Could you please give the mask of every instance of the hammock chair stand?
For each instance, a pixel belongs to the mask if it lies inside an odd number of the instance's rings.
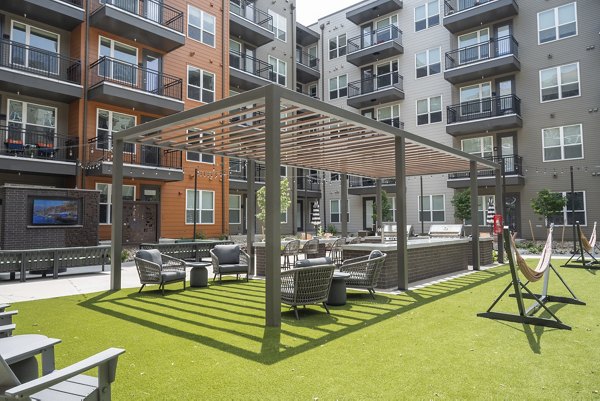
[[[579,300],[550,262],[543,275],[544,280],[542,294],[535,294],[527,287],[530,282],[529,280],[524,283],[520,280],[511,248],[511,239],[509,230],[505,227],[504,232],[504,245],[505,251],[509,264],[511,276],[511,281],[491,305],[486,312],[477,314],[477,316],[487,318],[548,327],[571,330],[571,327],[561,321],[545,304],[549,302],[554,302],[581,305],[585,305],[585,302]],[[515,293],[508,295],[516,299],[519,314],[503,312],[496,312],[492,310],[512,287]],[[561,282],[571,295],[571,297],[556,296],[547,294],[550,272],[554,272]],[[548,318],[535,316],[535,313],[542,309],[550,315]],[[535,302],[527,308],[523,299],[533,299]]]
[[[600,263],[593,254],[598,245],[596,241],[592,244],[590,244],[584,235],[578,222],[576,222],[577,231],[579,234],[577,240],[579,246],[568,260],[560,267],[569,267],[595,269],[600,269]],[[593,234],[595,239],[596,223],[594,223]],[[586,262],[586,253],[588,259]],[[576,257],[577,255],[577,259],[573,260]]]

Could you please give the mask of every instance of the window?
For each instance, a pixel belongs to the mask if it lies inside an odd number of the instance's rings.
[[[188,133],[194,133],[194,134],[187,137],[190,145],[214,146],[214,133],[204,132],[206,133],[195,133],[192,130],[188,130]],[[186,151],[186,160],[188,161],[199,162],[203,163],[214,164],[214,155],[205,153]]]
[[[572,3],[541,12],[537,13],[538,31],[538,43],[540,44],[565,38],[577,35],[577,16],[576,3]]]
[[[112,135],[117,132],[133,127],[136,123],[136,117],[133,116],[101,109],[97,109],[97,137],[96,148],[110,150],[112,147]],[[124,152],[129,153],[135,153],[135,144],[124,142]]]
[[[194,209],[196,212],[196,223],[205,224],[214,224],[214,192],[210,191],[198,190],[196,196],[193,189],[186,189],[186,224],[194,224]],[[196,199],[196,208],[194,208],[194,202]]]
[[[111,39],[100,36],[99,57],[107,57],[111,58],[100,64],[97,70],[98,75],[107,78],[126,83],[126,84],[135,86],[137,82],[137,75],[136,73],[138,60],[137,55],[137,49]]]
[[[36,145],[39,143],[54,145],[54,137],[56,130],[56,118],[57,108],[8,99],[8,135],[6,142],[22,145]]]
[[[580,94],[579,81],[579,62],[561,66],[540,70],[540,78],[541,102],[543,102],[577,96]]]
[[[377,71],[376,84],[376,88],[372,89],[378,89],[386,87],[393,85],[398,84],[399,80],[398,67],[398,63],[397,59],[392,61],[377,65],[376,69]],[[365,88],[370,84],[363,80],[363,91],[365,91],[369,88]]]
[[[460,88],[460,115],[468,115],[484,113],[489,113],[491,109],[491,84],[488,82],[484,83],[472,85]]]
[[[337,199],[333,200],[330,200],[330,222],[333,223],[341,223],[341,200]],[[347,215],[347,222],[351,221],[350,220],[350,213],[349,202],[348,200]]]
[[[268,10],[268,14],[272,16],[273,20],[273,31],[276,38],[282,41],[286,42],[287,38],[287,18],[278,14],[271,10]]]
[[[346,49],[347,43],[346,34],[343,34],[336,37],[331,38],[329,41],[329,59],[332,59],[346,55]]]
[[[427,195],[422,198],[423,202],[422,203],[423,210],[421,210],[421,196],[418,197],[419,221],[428,222],[445,222],[445,206],[444,195]]]
[[[422,125],[434,123],[442,121],[442,105],[441,96],[437,96],[424,99],[417,101],[417,125]]]
[[[271,81],[278,83],[279,85],[286,86],[287,67],[287,63],[271,56],[268,56],[268,64],[272,67],[271,78],[270,76]]]
[[[439,0],[433,0],[415,8],[414,16],[415,18],[415,31],[419,31],[438,25],[440,20],[439,15]]]
[[[582,124],[548,128],[542,130],[543,152],[543,157],[544,161],[553,161],[560,160],[579,159],[583,158],[582,131]]]
[[[336,181],[340,181],[340,174],[338,173],[330,173],[330,181],[332,182]]]
[[[312,84],[308,86],[308,95],[314,98],[317,98],[318,96],[317,90],[317,86],[316,84]]]
[[[419,78],[440,73],[441,69],[440,48],[433,49],[429,49],[415,54],[416,70],[416,77]]]
[[[464,152],[486,158],[493,156],[493,136],[485,136],[487,137],[470,138],[461,140],[461,147]]]
[[[14,21],[12,21],[11,40],[16,43],[11,46],[11,63],[18,65],[49,72],[54,74],[58,74],[58,57],[54,54],[59,53],[59,46],[60,40],[57,34]],[[28,50],[27,46],[31,46]]]
[[[377,109],[377,120],[392,126],[396,128],[401,128],[400,115],[400,105],[390,105],[392,106],[382,107]]]
[[[568,192],[561,192],[561,195],[566,198],[566,203],[561,215],[556,216],[552,219],[555,225],[562,226],[560,225],[565,225],[565,220],[567,225],[573,225],[573,213],[572,209],[574,209],[575,217],[575,222],[579,222],[579,224],[583,226],[587,225],[586,214],[586,200],[585,191],[575,191],[572,196],[570,191]],[[574,204],[571,202],[574,198]]]
[[[111,224],[112,220],[112,184],[100,183],[96,183],[96,190],[100,191],[99,208],[99,224]],[[122,199],[128,201],[135,201],[135,186],[131,185],[122,185]]]
[[[459,64],[461,65],[474,62],[490,58],[490,47],[489,43],[490,37],[488,28],[483,29],[465,34],[458,37],[459,57]],[[501,46],[501,42],[499,42],[497,46]]]
[[[215,74],[207,72],[192,66],[188,66],[188,99],[190,99],[206,103],[212,103],[215,99]]]
[[[241,195],[233,195],[229,194],[229,224],[241,224]]]
[[[347,96],[347,75],[340,75],[329,80],[329,96],[330,100],[337,99],[338,97],[342,97]]]
[[[188,37],[210,46],[215,47],[215,37],[216,17],[205,12],[193,6],[188,5]]]
[[[487,226],[487,213],[489,203],[495,204],[495,195],[484,195],[482,196],[478,196],[478,226]],[[464,220],[464,225],[472,225],[471,219],[469,218]]]

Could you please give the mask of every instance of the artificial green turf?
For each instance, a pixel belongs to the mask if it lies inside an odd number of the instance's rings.
[[[311,400],[401,399],[418,400],[442,399],[459,400],[512,399],[517,400],[600,400],[600,278],[593,272],[580,269],[559,269],[579,298],[587,302],[587,306],[552,304],[552,310],[574,330],[568,331],[477,318],[476,314],[486,309],[509,281],[508,268],[499,267],[399,295],[378,294],[374,301],[367,294],[350,291],[347,306],[331,308],[331,315],[326,315],[321,307],[313,306],[301,311],[299,322],[284,305],[281,329],[264,328],[264,281],[229,281],[202,289],[179,290],[179,285],[172,285],[164,298],[158,291],[144,290],[140,295],[133,289],[52,299],[15,304],[17,334],[40,333],[63,340],[56,348],[57,367],[62,367],[108,347],[121,347],[127,350],[119,359],[116,381],[113,385],[113,400],[143,400],[288,399]],[[500,309],[516,311],[514,300],[510,299],[499,304]],[[561,295],[566,295],[557,280],[552,280],[550,289]]]

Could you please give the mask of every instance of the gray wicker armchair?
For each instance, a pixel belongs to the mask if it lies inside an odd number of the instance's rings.
[[[139,250],[136,254],[134,258],[139,277],[142,285],[138,292],[142,291],[146,284],[158,284],[164,296],[164,288],[165,284],[175,282],[182,281],[184,291],[186,287],[186,276],[185,261],[162,254],[156,249],[149,249],[147,250]]]
[[[345,260],[339,268],[340,272],[349,273],[350,277],[346,279],[346,286],[355,288],[367,289],[373,298],[375,293],[374,287],[376,286],[378,278],[383,267],[387,255],[377,250],[373,250],[370,255]]]
[[[322,303],[329,315],[329,310],[326,304],[335,267],[332,263],[327,265],[321,265],[297,268],[284,271],[281,272],[281,297],[282,303],[289,305],[294,309],[296,319],[299,319],[298,310],[296,307]]]
[[[240,249],[239,245],[216,245],[210,252],[214,276],[213,282],[219,274],[219,280],[222,281],[222,275],[236,274],[236,278],[239,279],[239,274],[246,274],[246,282],[249,279],[250,259],[249,255]]]

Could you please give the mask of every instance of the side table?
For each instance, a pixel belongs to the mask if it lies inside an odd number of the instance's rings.
[[[336,271],[334,272],[330,289],[327,302],[326,301],[327,305],[337,306],[341,306],[346,304],[347,299],[346,290],[346,279],[351,275],[348,273],[344,273]]]
[[[191,267],[190,274],[190,287],[208,287],[208,273],[207,266],[212,264],[208,262],[186,262],[186,265]]]

